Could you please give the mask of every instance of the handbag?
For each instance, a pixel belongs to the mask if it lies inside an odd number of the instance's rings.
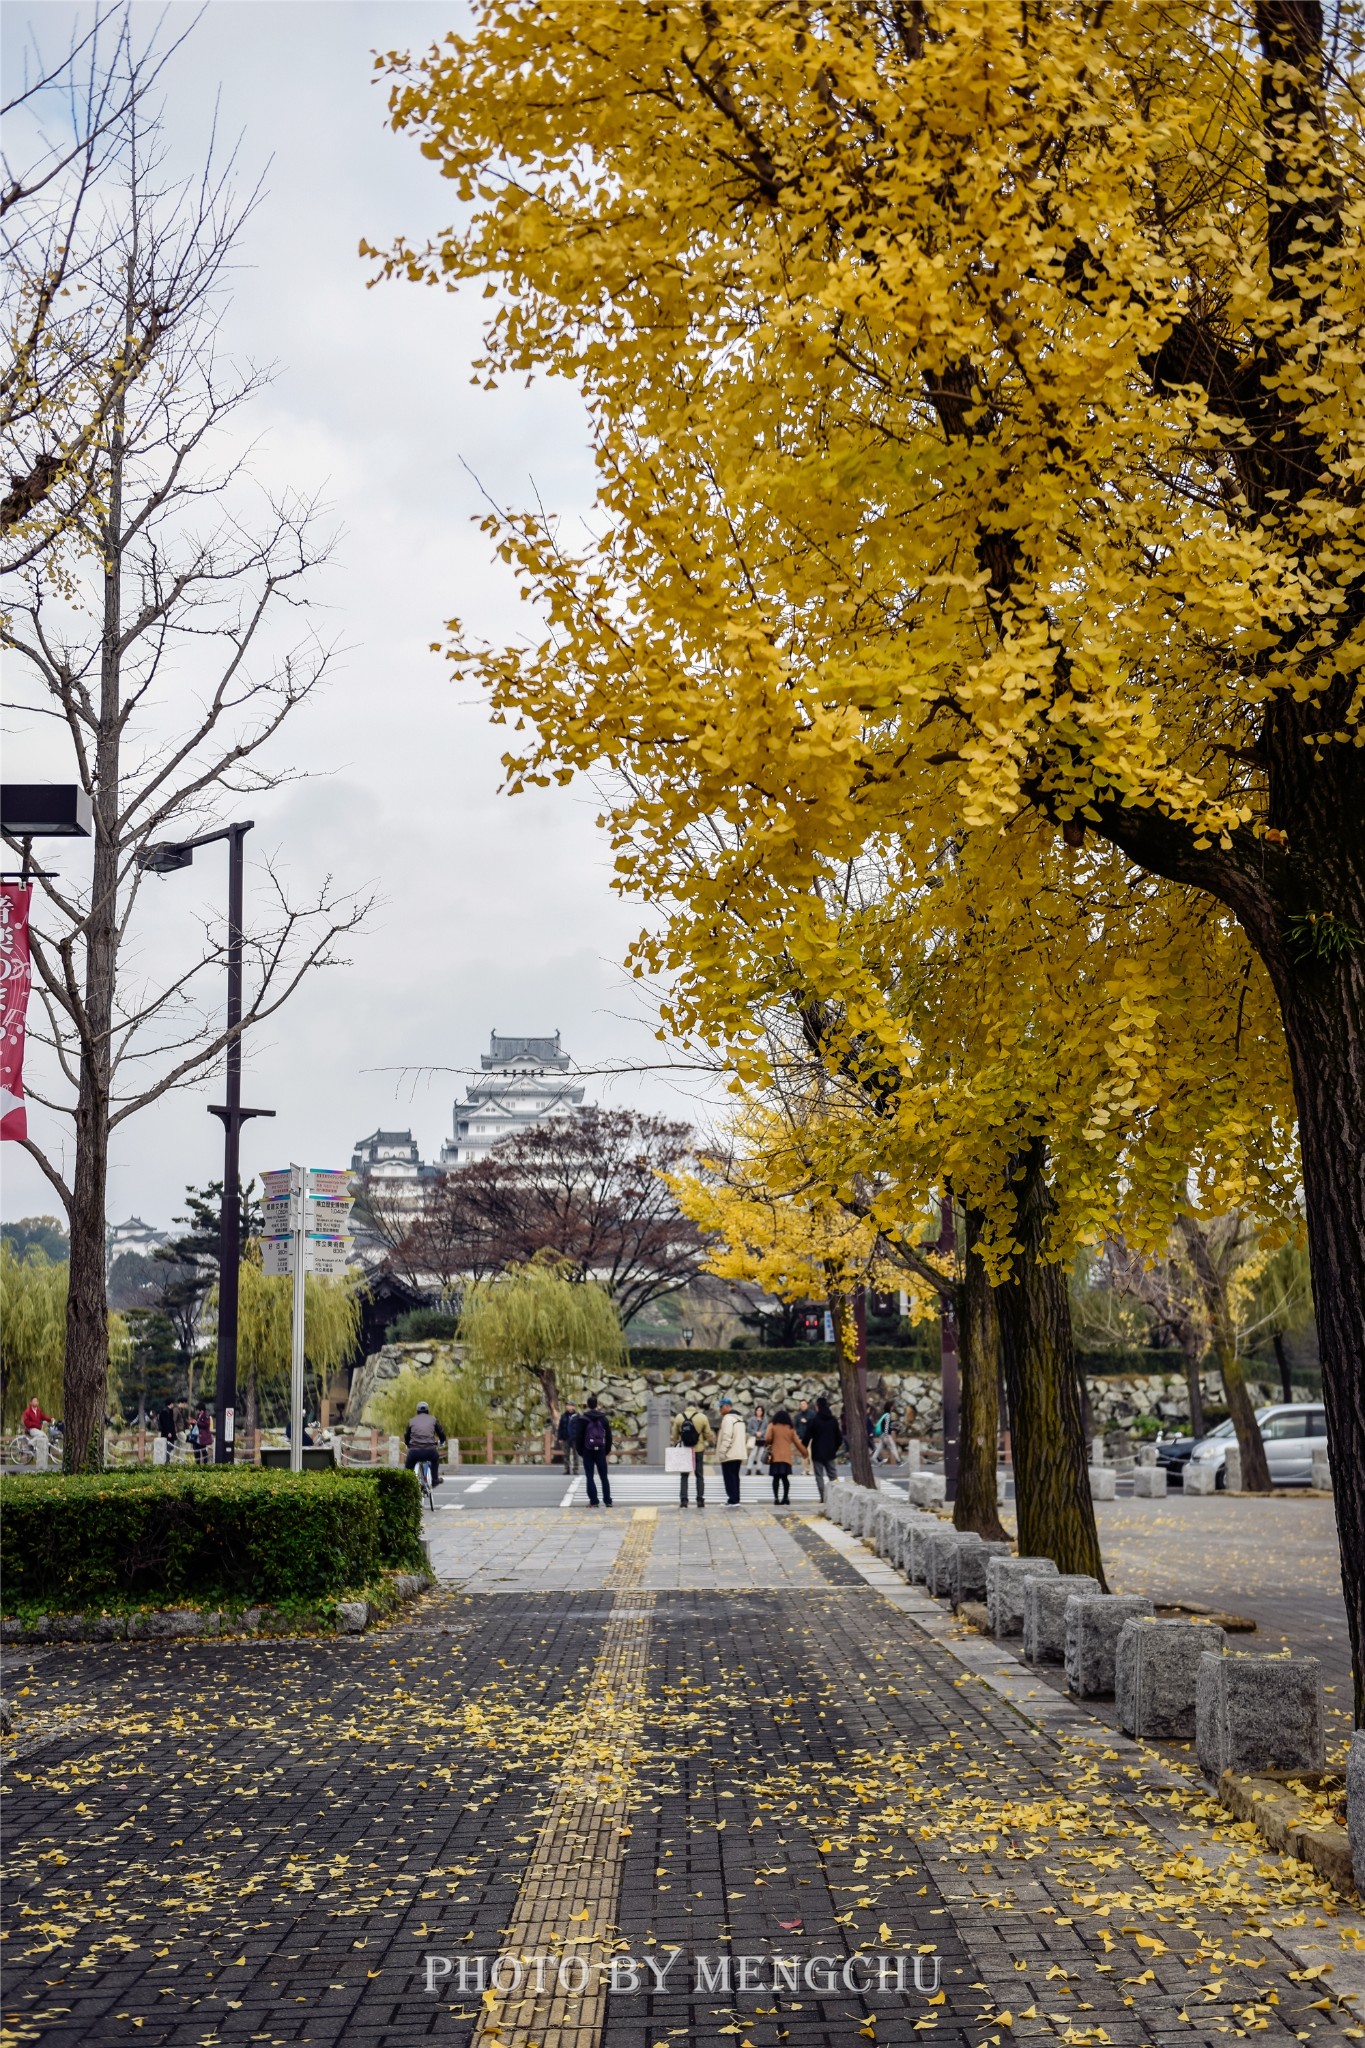
[[[669,1473],[682,1474],[691,1474],[694,1469],[694,1454],[691,1448],[681,1445],[665,1447],[665,1471]]]

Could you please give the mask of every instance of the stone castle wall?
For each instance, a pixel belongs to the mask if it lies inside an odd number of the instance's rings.
[[[733,1365],[722,1371],[707,1365],[689,1371],[686,1352],[669,1352],[667,1368],[631,1366],[601,1377],[595,1387],[621,1439],[643,1438],[646,1407],[651,1394],[668,1394],[675,1407],[699,1404],[714,1414],[722,1395],[727,1395],[747,1418],[757,1402],[770,1414],[783,1404],[792,1409],[824,1392],[839,1409],[837,1377],[821,1362],[805,1375],[784,1364],[779,1372],[763,1369],[761,1350],[734,1352]],[[1139,1417],[1153,1415],[1172,1428],[1188,1422],[1188,1395],[1183,1375],[1099,1376],[1087,1380],[1096,1429],[1130,1424]],[[390,1344],[368,1358],[353,1380],[346,1420],[357,1424],[372,1391],[407,1367],[424,1370],[436,1363],[458,1367],[462,1347],[450,1342]],[[941,1387],[936,1374],[872,1371],[868,1388],[877,1405],[890,1398],[913,1435],[929,1438],[942,1427]],[[1205,1402],[1219,1404],[1223,1395],[1217,1373],[1202,1376]],[[1247,1383],[1255,1402],[1280,1398],[1276,1388]],[[1296,1399],[1312,1398],[1307,1390],[1295,1389]]]

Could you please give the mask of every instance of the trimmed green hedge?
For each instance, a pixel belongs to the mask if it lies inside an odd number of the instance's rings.
[[[0,1489],[0,1548],[3,1554],[3,1602],[7,1612],[41,1603],[69,1612],[111,1600],[314,1599],[364,1585],[384,1569],[420,1565],[420,1487],[407,1471],[286,1473],[211,1468],[123,1472],[86,1476],[25,1476],[6,1479]]]

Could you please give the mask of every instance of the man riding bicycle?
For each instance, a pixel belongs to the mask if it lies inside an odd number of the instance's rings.
[[[432,1488],[442,1483],[439,1470],[440,1448],[447,1440],[446,1433],[425,1402],[420,1402],[414,1415],[405,1432],[404,1440],[408,1448],[406,1467],[410,1471],[422,1464],[429,1466]]]

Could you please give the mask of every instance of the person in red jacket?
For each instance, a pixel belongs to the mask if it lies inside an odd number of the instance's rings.
[[[53,1419],[46,1414],[36,1396],[31,1398],[23,1413],[21,1425],[25,1432],[34,1433],[42,1430],[46,1423]]]

